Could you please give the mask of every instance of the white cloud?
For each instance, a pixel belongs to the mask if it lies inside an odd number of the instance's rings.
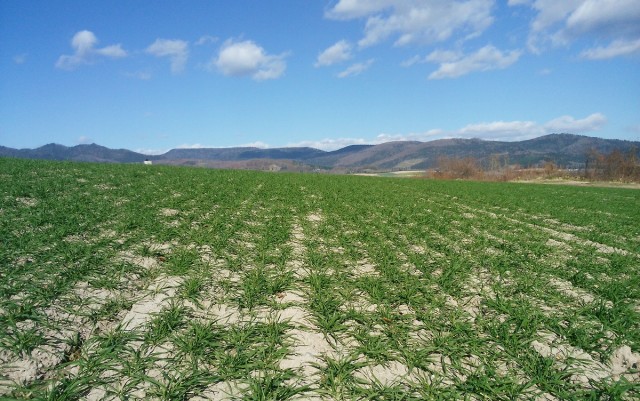
[[[632,43],[640,39],[640,3],[636,0],[537,0],[531,4],[531,8],[537,13],[532,21],[528,41],[529,49],[535,53],[540,53],[546,46],[566,46],[581,38],[594,39],[601,42],[612,41],[612,45],[623,43]],[[629,54],[622,51],[609,51],[606,58]]]
[[[350,66],[346,69],[336,75],[340,78],[344,78],[352,76],[356,76],[370,68],[374,61],[373,59],[370,59],[365,62],[356,63]]]
[[[84,30],[76,33],[72,39],[72,46],[76,51],[79,55],[88,53],[93,50],[98,41],[95,35],[90,31]]]
[[[628,41],[626,40],[616,40],[604,47],[597,47],[585,50],[581,53],[581,57],[593,60],[607,59],[622,56],[640,53],[640,39]]]
[[[582,134],[599,130],[606,124],[607,120],[605,116],[601,113],[594,113],[582,119],[576,119],[571,116],[562,116],[541,124],[531,121],[498,121],[473,124],[468,125],[452,133],[454,137],[479,138],[495,140],[506,140],[508,141],[530,139],[536,137],[553,133],[559,133]]]
[[[257,81],[279,78],[284,72],[286,68],[285,58],[288,54],[274,55],[270,55],[266,53],[264,49],[253,42],[249,40],[243,41],[236,41],[229,39],[222,46],[217,57],[213,59],[211,65],[215,67],[223,74],[227,76],[250,76]]]
[[[189,46],[187,42],[182,40],[156,39],[156,41],[146,48],[146,52],[157,57],[168,57],[171,62],[171,69],[172,73],[178,73],[183,71],[189,55]]]
[[[84,136],[82,136],[78,137],[76,141],[79,144],[89,144],[95,141],[91,138],[92,137],[82,135]]]
[[[345,40],[341,40],[336,43],[323,51],[318,55],[315,67],[328,66],[353,58],[351,52],[352,48],[351,44]]]
[[[478,138],[496,140],[520,140],[532,138],[546,134],[544,128],[532,121],[495,121],[493,122],[486,122],[467,125],[455,132],[455,137],[472,138]]]
[[[445,63],[457,61],[463,58],[464,55],[458,51],[448,50],[435,50],[428,55],[425,59],[425,61],[433,62],[438,63]]]
[[[478,35],[494,22],[490,12],[494,4],[494,0],[460,0],[456,1],[446,0],[341,0],[325,14],[328,18],[347,20],[366,17],[364,36],[358,43],[361,47],[375,45],[390,38],[395,38],[395,45],[400,46],[412,43],[429,43],[445,41],[453,36],[457,32],[464,33],[464,37],[473,37]]]
[[[607,119],[602,113],[594,113],[582,119],[576,119],[570,116],[562,116],[541,124],[531,121],[501,121],[473,124],[468,125],[454,132],[455,136],[470,138],[480,138],[496,140],[519,140],[528,139],[552,133],[561,133],[582,134],[600,130],[606,123]]]
[[[628,34],[636,34],[640,33],[640,3],[636,0],[587,0],[582,2],[571,14],[566,22],[567,30],[573,33],[600,33],[606,35],[612,34],[616,36]]]
[[[484,71],[507,68],[518,60],[522,52],[516,50],[505,53],[488,44],[474,53],[466,56],[457,53],[436,51],[427,56],[427,60],[440,63],[439,69],[429,75],[429,79],[455,78],[476,71]]]
[[[548,122],[543,126],[548,133],[554,132],[559,133],[572,133],[577,134],[587,132],[596,131],[602,128],[607,122],[607,118],[601,113],[595,113],[586,117],[586,118],[577,120],[570,116],[562,116]]]
[[[55,64],[57,68],[72,70],[83,64],[91,64],[97,55],[110,58],[121,58],[127,56],[127,52],[123,50],[120,44],[111,45],[101,48],[95,48],[98,42],[96,37],[91,31],[86,30],[75,33],[70,44],[75,51],[73,55],[64,55],[60,56]]]
[[[508,5],[511,6],[529,5],[530,4],[534,1],[532,0],[508,0]]]
[[[112,58],[119,58],[124,57],[128,54],[122,49],[120,44],[116,45],[111,45],[100,49],[96,49],[95,52],[96,54]]]
[[[340,0],[333,8],[326,13],[327,17],[335,19],[350,19],[363,17],[373,13],[379,12],[390,7],[397,2],[386,0]]]
[[[531,23],[531,27],[527,43],[529,50],[537,54],[541,52],[548,42],[553,46],[566,45],[567,41],[561,29],[564,22],[569,16],[584,0],[565,0],[561,1],[553,0],[536,0],[531,6],[537,13]]]
[[[531,28],[535,32],[542,31],[566,19],[584,0],[566,0],[562,1],[552,0],[537,0],[530,6],[538,13],[532,22]]]

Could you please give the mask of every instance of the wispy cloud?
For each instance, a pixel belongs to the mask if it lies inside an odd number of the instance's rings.
[[[494,121],[492,122],[485,122],[468,125],[458,130],[453,132],[453,136],[465,138],[476,138],[498,140],[518,140],[527,139],[543,135],[546,133],[543,127],[532,121]]]
[[[326,12],[326,17],[339,20],[348,20],[366,18],[364,36],[358,43],[360,47],[372,46],[393,37],[395,46],[401,46],[413,43],[432,43],[445,41],[457,34],[461,35],[463,39],[477,36],[493,23],[491,12],[494,5],[494,0],[472,0],[460,1],[426,0],[417,1],[407,0],[341,0]]]
[[[171,70],[174,74],[182,72],[184,70],[189,54],[189,46],[186,41],[173,39],[156,39],[156,41],[146,48],[146,52],[157,57],[168,57],[171,62]]]
[[[640,54],[640,39],[635,40],[616,40],[604,47],[597,47],[585,50],[580,54],[584,58],[594,60],[608,59],[621,56],[636,54]]]
[[[344,78],[358,75],[370,68],[373,63],[374,63],[374,59],[366,60],[368,61],[353,64],[341,72],[337,74],[337,78]]]
[[[602,37],[607,36],[613,36],[638,35],[640,32],[640,5],[637,0],[585,0],[579,2],[577,7],[573,10],[567,19],[565,28],[568,36],[576,36],[584,34],[596,34]]]
[[[240,41],[229,39],[222,46],[217,56],[211,61],[211,66],[217,68],[223,75],[239,77],[249,76],[258,81],[280,78],[284,74],[286,67],[285,57],[289,54],[285,53],[278,55],[270,55],[260,46],[250,40]]]
[[[618,57],[638,52],[637,44],[640,39],[640,3],[636,0],[567,0],[561,1],[553,0],[515,1],[511,0],[508,5],[523,5],[531,7],[536,14],[531,23],[528,41],[528,48],[535,53],[540,53],[548,47],[565,46],[574,42],[579,39],[594,40],[598,43],[609,43],[609,45],[588,49],[582,52],[583,57],[589,59],[598,59]]]
[[[602,128],[607,123],[607,119],[605,115],[601,113],[594,113],[582,119],[576,119],[571,116],[562,116],[547,122],[544,126],[546,132],[557,132],[578,133],[582,133],[596,131]]]
[[[316,63],[314,65],[317,67],[329,66],[334,64],[348,60],[352,57],[352,46],[349,42],[345,40],[341,40],[336,43],[323,51],[318,55]]]
[[[98,40],[91,31],[85,30],[76,33],[71,40],[71,45],[74,50],[74,54],[70,55],[64,55],[60,56],[55,64],[57,68],[68,70],[72,70],[84,64],[90,64],[99,56],[110,58],[121,58],[127,56],[127,52],[123,50],[120,44],[111,45],[101,48],[96,48]]]
[[[459,51],[453,50],[446,50],[438,49],[430,53],[425,59],[426,62],[445,63],[458,61],[464,58],[464,54]]]
[[[435,51],[426,58],[429,61],[440,63],[439,69],[429,75],[429,79],[455,78],[477,71],[484,71],[507,68],[518,60],[522,53],[521,51],[515,50],[508,52],[503,52],[491,45],[488,45],[469,55],[461,55],[460,53],[447,51]]]

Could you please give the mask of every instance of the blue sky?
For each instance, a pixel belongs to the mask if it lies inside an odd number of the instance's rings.
[[[636,0],[276,0],[272,1],[224,0],[49,1],[1,0],[0,5],[0,145],[28,149],[53,142],[69,146],[85,143],[156,153],[179,147],[279,146],[310,146],[330,150],[357,143],[379,143],[394,140],[429,140],[451,137],[520,140],[555,132],[562,132],[640,141],[640,1]]]

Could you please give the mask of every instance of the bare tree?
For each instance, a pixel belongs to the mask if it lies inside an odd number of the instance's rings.
[[[438,159],[438,167],[441,173],[445,174],[447,178],[460,178],[464,179],[473,178],[480,178],[481,174],[481,170],[478,161],[474,158],[470,157],[460,158],[452,158],[445,156],[440,156]]]
[[[593,148],[588,151],[586,155],[585,168],[585,178],[590,179],[617,180],[628,181],[635,181],[640,180],[640,164],[638,163],[637,150],[635,145],[625,152],[616,149],[607,154],[602,154]]]

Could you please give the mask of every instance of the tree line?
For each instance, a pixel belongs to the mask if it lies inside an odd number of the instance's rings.
[[[589,179],[604,180],[634,181],[640,181],[640,166],[637,152],[637,148],[634,146],[625,152],[616,149],[607,154],[603,154],[592,148],[588,153],[587,152],[584,172],[585,178]]]
[[[473,157],[460,157],[440,156],[437,161],[437,168],[433,171],[429,171],[427,175],[432,178],[457,179],[475,179],[507,181],[517,179],[552,178],[579,178],[589,180],[620,181],[625,182],[640,182],[640,161],[637,148],[633,146],[626,150],[615,149],[607,153],[603,153],[594,148],[586,152],[583,168],[570,170],[562,168],[553,160],[546,160],[534,167],[524,168],[516,164],[510,164],[508,154],[493,154],[484,163]]]

